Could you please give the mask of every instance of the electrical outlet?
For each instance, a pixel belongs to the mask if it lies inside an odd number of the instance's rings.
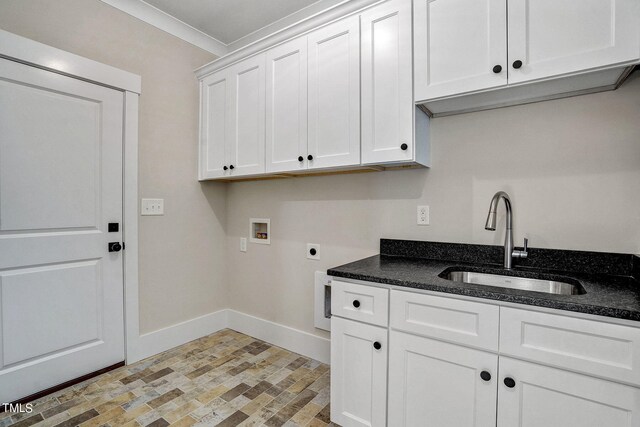
[[[417,209],[417,225],[429,225],[429,206],[418,206]]]
[[[164,199],[141,199],[141,215],[145,216],[152,215],[164,215]]]
[[[320,260],[320,245],[318,244],[308,243],[307,246],[307,258],[309,259],[316,260]]]
[[[247,238],[243,237],[241,237],[240,240],[240,251],[243,252],[247,252]]]

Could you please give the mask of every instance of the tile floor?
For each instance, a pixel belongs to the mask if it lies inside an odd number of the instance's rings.
[[[123,367],[34,401],[34,411],[30,414],[0,413],[0,427],[51,426],[149,426],[153,427],[172,426],[324,426],[331,425],[329,418],[329,366],[231,330],[227,329],[128,366]]]

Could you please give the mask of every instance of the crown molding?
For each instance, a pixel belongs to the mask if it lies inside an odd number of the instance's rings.
[[[231,52],[220,58],[195,70],[196,78],[202,78],[218,70],[233,64],[243,59],[256,54],[281,43],[314,30],[320,27],[345,17],[361,11],[373,5],[385,2],[386,0],[349,0],[340,3],[324,11],[299,21],[269,35]]]
[[[224,43],[147,3],[141,0],[100,0],[103,2],[157,28],[181,39],[193,45],[212,53],[217,56],[224,56],[228,51],[228,46]]]

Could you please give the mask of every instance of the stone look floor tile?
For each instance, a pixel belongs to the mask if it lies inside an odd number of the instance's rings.
[[[329,419],[329,366],[232,330],[226,329],[141,361],[101,375],[32,402],[34,411],[28,414],[0,413],[0,427],[72,427],[105,427],[224,426],[333,426]]]

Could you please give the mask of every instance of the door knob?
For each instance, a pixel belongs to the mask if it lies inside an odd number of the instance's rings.
[[[495,66],[494,66],[492,70],[493,70],[494,74],[495,72],[496,74],[501,72],[502,71],[502,67],[501,65],[497,65]]]
[[[517,69],[521,68],[523,64],[521,60],[517,60],[513,62],[513,68]]]
[[[122,249],[122,245],[118,242],[112,242],[108,243],[108,251],[111,252],[118,252]]]
[[[374,349],[379,350],[380,350],[382,346],[381,343],[376,341],[373,345]]]
[[[301,156],[299,156],[298,159],[299,162],[303,162],[304,158]]]
[[[404,151],[408,149],[408,145],[406,143],[402,143],[404,144],[401,144],[400,149]]]
[[[313,160],[313,156],[312,155],[308,155],[307,158],[309,161]]]
[[[361,304],[358,300],[354,300],[352,304],[355,308],[359,308]]]
[[[484,381],[490,381],[491,379],[491,374],[487,371],[482,371],[480,374],[481,379]]]
[[[506,387],[511,388],[515,387],[515,383],[516,384],[514,379],[510,377],[506,377],[504,380],[504,383]]]

